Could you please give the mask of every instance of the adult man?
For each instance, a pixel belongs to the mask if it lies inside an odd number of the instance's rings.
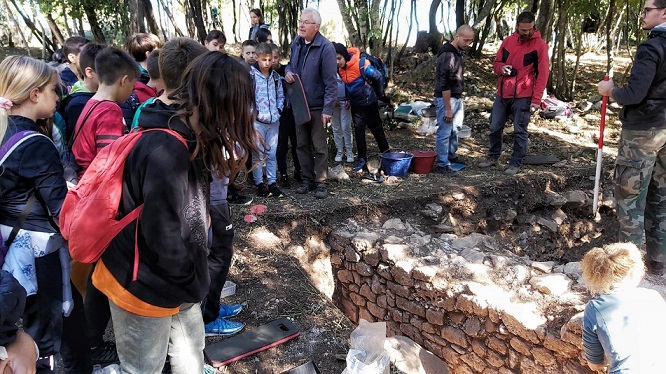
[[[453,40],[444,44],[437,53],[434,100],[436,107],[438,129],[436,136],[436,149],[438,156],[437,164],[439,172],[446,174],[454,172],[451,166],[451,161],[457,160],[456,152],[458,147],[458,127],[462,125],[464,114],[462,95],[464,87],[464,64],[462,50],[468,49],[474,38],[474,31],[469,25],[461,25],[457,30]]]
[[[510,113],[514,116],[514,147],[508,166],[504,172],[510,175],[515,175],[519,170],[526,155],[528,138],[527,127],[532,113],[539,108],[547,82],[549,74],[549,64],[548,47],[541,37],[540,33],[535,27],[535,18],[532,13],[527,11],[518,15],[517,20],[516,32],[504,39],[497,54],[493,65],[494,71],[498,76],[496,97],[493,106],[490,123],[490,147],[487,159],[479,164],[481,168],[496,166],[501,153],[504,125]]]
[[[316,189],[315,197],[319,199],[326,198],[328,194],[327,185],[327,137],[326,126],[330,122],[337,98],[336,63],[336,52],[331,42],[319,33],[321,22],[321,17],[317,9],[307,8],[302,11],[297,38],[292,42],[290,60],[286,68],[285,80],[288,84],[294,82],[294,73],[300,76],[306,96],[311,115],[311,121],[297,126],[297,154],[301,167],[303,184],[295,191],[300,194],[305,194]]]
[[[615,87],[612,81],[603,81],[598,84],[598,92],[602,95],[611,97],[618,103],[624,105],[620,115],[622,128],[615,168],[615,196],[617,203],[617,214],[620,225],[619,242],[630,241],[641,247],[644,233],[647,251],[646,262],[649,273],[663,275],[666,270],[666,174],[666,73],[666,0],[646,0],[641,16],[643,30],[650,30],[648,40],[639,45],[627,85],[623,88]]]

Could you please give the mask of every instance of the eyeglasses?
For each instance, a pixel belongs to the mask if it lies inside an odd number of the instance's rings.
[[[299,20],[299,24],[304,25],[312,25],[316,24],[316,22],[305,20]]]
[[[646,16],[649,12],[655,10],[659,10],[666,9],[666,7],[645,7],[644,9],[643,7],[642,13],[641,11],[642,16]]]

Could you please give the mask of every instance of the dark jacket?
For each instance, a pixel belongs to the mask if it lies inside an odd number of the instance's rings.
[[[448,41],[440,49],[437,54],[434,97],[442,97],[442,91],[451,91],[452,97],[460,97],[464,89],[464,60],[461,52]]]
[[[24,311],[26,298],[26,291],[9,272],[2,270],[0,273],[0,346],[6,346],[12,343],[16,340],[16,335],[18,330],[17,323],[22,316]]]
[[[361,66],[360,50],[354,46],[347,49],[350,57],[343,68],[339,69],[339,73],[345,85],[346,89],[351,106],[358,107],[364,106],[377,105],[378,97],[384,97],[384,78],[382,74],[373,67],[368,59],[365,59],[364,66]]]
[[[651,31],[647,40],[639,45],[628,82],[623,88],[614,88],[611,96],[620,104],[624,105],[619,117],[625,129],[642,130],[653,128],[666,128],[666,28],[656,27]]]
[[[81,114],[83,109],[88,101],[96,93],[92,92],[76,92],[65,97],[59,106],[60,110],[59,110],[66,124],[66,130],[65,135],[68,142],[72,139],[76,126],[77,121]]]
[[[493,66],[495,73],[498,77],[496,94],[502,98],[531,98],[531,104],[540,104],[547,84],[549,73],[549,61],[548,48],[539,31],[535,30],[531,38],[524,41],[519,38],[518,31],[504,39],[496,55]],[[502,69],[504,65],[511,65],[516,71],[516,75],[510,76],[502,76]]]
[[[286,72],[291,72],[300,76],[307,99],[308,105],[310,110],[321,110],[323,114],[332,115],[337,99],[337,89],[336,72],[337,68],[336,59],[336,52],[331,42],[318,32],[312,42],[308,45],[302,37],[296,36],[291,45],[290,61],[286,68]]]
[[[102,257],[104,265],[123,288],[139,299],[151,305],[166,308],[173,308],[185,303],[196,303],[204,299],[209,286],[207,232],[208,213],[207,206],[210,178],[202,159],[198,156],[190,162],[190,157],[197,141],[192,130],[174,116],[174,109],[158,100],[142,108],[139,124],[144,129],[169,127],[182,135],[189,142],[189,150],[176,138],[164,132],[151,132],[142,136],[128,156],[124,169],[123,188],[119,214],[124,215],[143,203],[144,207],[138,230],[139,265],[137,281],[132,281],[136,223],[130,224],[114,239]]]
[[[27,140],[23,143],[10,154],[1,167],[0,182],[0,223],[12,227],[16,225],[19,217],[32,193],[36,193],[37,201],[34,205],[22,228],[28,230],[51,233],[57,232],[49,217],[58,217],[67,191],[66,182],[63,175],[63,169],[58,152],[53,142],[46,137],[38,136]],[[12,135],[24,130],[38,131],[37,124],[30,119],[18,116],[9,116],[9,123],[7,131],[3,140],[3,145]]]

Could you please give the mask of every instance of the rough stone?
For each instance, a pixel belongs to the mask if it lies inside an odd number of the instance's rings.
[[[439,328],[437,328],[433,325],[431,323],[425,322],[422,325],[422,330],[425,332],[432,334],[436,334],[439,330]]]
[[[449,372],[447,364],[430,352],[425,350],[419,345],[409,338],[402,336],[394,336],[386,339],[384,346],[389,355],[390,360],[397,369],[405,373],[416,374],[448,374]]]
[[[435,203],[431,203],[426,205],[426,210],[425,208],[422,212],[424,216],[437,220],[441,217],[443,211],[443,207],[440,205]]]
[[[350,247],[347,247],[345,253],[345,257],[346,261],[350,262],[355,263],[359,262],[361,260],[361,256],[357,251]]]
[[[405,240],[402,238],[391,235],[385,238],[384,241],[385,244],[398,244],[403,242]]]
[[[409,289],[403,286],[398,284],[391,281],[387,281],[387,288],[392,292],[397,295],[407,298],[409,297],[411,293]]]
[[[526,281],[530,274],[529,270],[526,266],[518,264],[519,265],[513,265],[511,268],[514,274],[516,280],[521,283],[525,281]]]
[[[366,302],[366,299],[354,292],[350,292],[350,298],[354,304],[360,307],[361,307],[365,306]]]
[[[567,203],[567,200],[561,195],[553,191],[547,191],[544,193],[544,197],[545,201],[544,200],[545,205],[550,206],[560,207]]]
[[[380,279],[384,279],[377,276],[378,275],[373,275],[370,284],[372,293],[377,294],[375,295],[380,295],[384,293],[386,288],[383,284]]]
[[[472,349],[476,355],[482,358],[486,356],[487,354],[487,349],[482,339],[472,339],[471,341],[471,345]]]
[[[359,232],[351,241],[352,245],[357,251],[362,252],[368,249],[373,247],[379,238],[378,234],[374,232]]]
[[[570,262],[566,264],[565,264],[563,269],[563,273],[569,277],[575,280],[577,280],[581,277],[582,273],[582,269],[580,263],[581,262]]]
[[[369,265],[373,267],[375,267],[379,264],[380,260],[380,257],[378,249],[377,251],[374,247],[370,249],[369,249],[365,252],[363,256],[363,260]]]
[[[465,333],[469,336],[474,337],[478,337],[483,336],[481,322],[478,317],[469,317],[465,322],[463,326],[463,329]]]
[[[375,302],[377,297],[372,291],[370,285],[366,283],[364,283],[361,287],[359,293],[359,294],[367,299],[372,302]]]
[[[369,322],[374,322],[377,320],[376,319],[367,309],[363,308],[359,309],[359,319],[363,319]]]
[[[356,270],[357,272],[360,276],[369,277],[373,275],[373,268],[368,264],[364,262],[359,262],[358,264],[357,262]]]
[[[465,194],[462,192],[455,192],[450,195],[455,199],[455,200],[460,201],[464,199],[465,199]]]
[[[554,261],[540,262],[535,261],[530,264],[531,267],[544,273],[551,273],[555,264],[555,262]]]
[[[496,243],[495,239],[489,236],[477,233],[474,233],[467,236],[453,240],[451,244],[452,248],[456,250],[462,250],[467,248],[492,249],[496,248]]]
[[[531,350],[532,346],[528,343],[519,338],[515,337],[514,337],[510,339],[510,344],[513,349],[525,356],[531,356]]]
[[[570,190],[572,191],[567,191],[564,195],[564,197],[568,203],[574,204],[578,204],[582,205],[587,203],[588,199],[587,195],[584,191],[578,190]]]
[[[341,265],[343,262],[342,256],[338,253],[331,253],[330,260],[332,265]]]
[[[509,262],[509,260],[507,257],[499,255],[490,255],[491,261],[493,265],[496,269],[504,269]]]
[[[559,225],[554,221],[543,217],[539,217],[537,223],[545,227],[552,232],[557,233]]]
[[[541,292],[545,294],[558,296],[563,294],[567,292],[570,288],[571,284],[571,279],[566,276],[566,275],[558,273],[554,273],[552,274],[548,274],[536,276],[532,277],[529,282],[532,286]]]
[[[483,253],[476,249],[472,248],[464,248],[460,254],[466,260],[471,263],[478,264],[482,264],[485,257]]]
[[[534,347],[531,351],[535,361],[539,364],[545,366],[551,366],[556,364],[557,362],[555,358],[547,349],[536,347]]]
[[[523,357],[520,361],[520,368],[521,372],[526,373],[544,373],[544,372],[543,368],[539,365],[538,365],[531,359],[527,357]]]
[[[496,369],[500,368],[505,365],[505,359],[497,353],[491,350],[488,350],[485,359],[495,370],[491,370],[490,369],[489,373],[495,373]]]
[[[355,323],[359,322],[358,321],[358,309],[356,305],[351,301],[346,299],[342,299],[340,303],[341,308],[344,313],[349,319]]]
[[[406,259],[410,255],[410,251],[409,246],[402,244],[384,244],[380,250],[381,260],[387,262],[395,262]]]
[[[551,334],[547,334],[544,340],[544,347],[551,351],[556,352],[560,356],[571,358],[575,358],[578,353],[578,349],[573,345],[569,343],[565,342],[559,338]]]
[[[383,229],[390,230],[404,230],[407,228],[399,218],[393,218],[384,222],[382,226]]]
[[[545,335],[544,327],[547,321],[539,312],[536,303],[528,302],[530,303],[517,303],[505,306],[504,312],[501,318],[509,332],[535,344],[539,344]]]
[[[383,320],[386,314],[386,310],[385,309],[380,307],[376,304],[372,302],[368,302],[366,305],[367,308],[370,313],[371,314],[376,317],[380,320]]]
[[[442,326],[444,323],[444,312],[436,309],[428,308],[430,309],[426,309],[426,313],[425,318],[432,324]]]
[[[537,222],[537,218],[535,215],[529,214],[521,214],[516,217],[516,219],[519,224],[527,225],[531,225]]]
[[[442,328],[440,336],[451,343],[455,344],[461,347],[466,348],[468,347],[467,339],[465,333],[459,329],[451,326],[447,326]]]
[[[417,303],[400,297],[396,297],[396,303],[397,307],[403,310],[407,311],[411,313],[425,318],[426,314],[425,313],[425,308]]]
[[[437,274],[439,267],[434,265],[426,265],[424,266],[419,266],[413,269],[412,275],[415,279],[420,280],[425,282],[429,282],[433,280],[433,279]]]
[[[461,325],[464,321],[466,317],[463,313],[455,312],[451,312],[453,313],[448,313],[447,315],[452,324],[457,325]]]
[[[561,209],[557,209],[552,213],[551,218],[557,225],[561,225],[562,224],[566,221],[567,217],[566,213]]]
[[[462,356],[461,355],[461,360],[471,367],[470,368],[476,372],[482,372],[486,367],[486,365],[484,361],[475,354],[473,353],[469,353]]]
[[[377,273],[382,277],[388,280],[392,280],[392,277],[390,271],[390,267],[387,265],[383,264],[379,264],[377,267]]]
[[[513,222],[514,218],[515,220],[517,216],[518,215],[516,211],[516,210],[509,208],[511,209],[507,209],[506,213],[504,216],[504,220],[508,222]]]
[[[508,351],[508,350],[507,346],[505,342],[493,336],[487,338],[487,344],[489,348],[499,353],[499,354],[506,355]]]
[[[342,282],[347,284],[352,282],[353,280],[352,274],[350,271],[346,270],[339,270],[337,274],[338,280]]]
[[[390,270],[393,277],[394,281],[406,287],[410,287],[414,285],[413,277],[412,279],[411,274],[414,265],[414,261],[409,261],[405,260],[396,262],[394,267]]]
[[[388,308],[387,297],[386,295],[380,295],[379,297],[378,295],[376,301],[378,306],[382,308]]]

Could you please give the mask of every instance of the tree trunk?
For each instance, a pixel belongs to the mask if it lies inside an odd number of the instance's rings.
[[[29,45],[26,38],[20,25],[14,16],[6,0],[3,0],[5,7],[5,9],[8,11],[9,19],[10,17],[15,25],[16,30],[20,37],[24,47],[26,49],[28,56],[32,57],[30,50]]]
[[[606,70],[611,77],[614,59],[613,41],[615,30],[612,26],[616,7],[615,0],[609,0],[609,7],[608,16],[606,19],[606,43],[607,61]]]
[[[352,15],[352,10],[355,8],[350,4],[349,4],[344,0],[337,0],[341,13],[343,22],[348,33],[351,45],[362,46],[363,40],[360,30],[360,26],[358,29],[354,22]],[[355,20],[358,22],[358,19]]]
[[[102,29],[99,22],[96,12],[96,8],[98,4],[92,0],[84,0],[81,4],[91,29],[94,40],[103,43],[105,42],[105,37]]]
[[[130,15],[129,22],[130,20],[129,27],[129,35],[135,34],[140,32],[140,25],[143,20],[139,16],[140,12],[139,11],[139,4],[141,0],[127,0]]]
[[[193,19],[194,17],[192,13],[192,8],[189,4],[189,0],[184,0],[183,3],[183,7],[185,14],[186,20],[186,24],[188,37],[193,38],[195,37],[195,25]]]
[[[411,34],[414,22],[415,22],[416,14],[416,0],[411,0],[410,9],[410,14],[408,30],[405,42],[402,47],[396,58],[399,62],[400,61],[406,49],[407,43]]]
[[[471,26],[475,29],[478,29],[480,25],[484,23],[486,20],[486,18],[490,16],[494,7],[496,0],[485,0],[485,3],[481,0],[480,5],[483,4],[483,6],[480,11],[478,16],[475,19],[475,23]]]
[[[191,14],[193,18],[193,21],[196,28],[196,34],[198,39],[200,43],[204,42],[207,35],[204,19],[202,11],[202,4],[201,0],[189,0],[188,2],[191,8]]]
[[[536,26],[541,32],[542,39],[548,44],[551,40],[552,32],[549,31],[553,29],[554,15],[554,4],[553,0],[542,0],[540,6],[537,19]]]
[[[44,42],[40,31],[36,26],[31,19],[26,16],[21,10],[16,2],[16,0],[11,0],[12,6],[13,4],[17,12],[23,20],[26,25],[30,30],[33,36],[34,36],[39,40],[40,44],[43,44]]]
[[[58,26],[52,16],[50,12],[46,12],[46,20],[49,27],[52,33],[52,34],[56,39],[59,45],[64,45],[65,38],[63,36]]]
[[[462,25],[466,23],[465,18],[465,1],[463,0],[456,0],[456,29]]]
[[[429,25],[428,39],[429,48],[432,52],[434,56],[439,49],[442,43],[443,36],[438,30],[436,21],[437,11],[441,3],[441,0],[431,0],[429,11],[429,15],[428,19]]]
[[[155,17],[151,1],[149,0],[142,0],[144,7],[144,11],[146,20],[148,24],[149,31],[154,34],[158,36],[159,39],[163,41],[165,40],[161,30]]]
[[[183,33],[178,26],[172,14],[169,9],[164,2],[164,0],[157,0],[158,2],[158,7],[160,3],[162,7],[162,8],[172,24],[174,28],[175,34],[176,32],[177,37],[183,37],[184,35]]]

